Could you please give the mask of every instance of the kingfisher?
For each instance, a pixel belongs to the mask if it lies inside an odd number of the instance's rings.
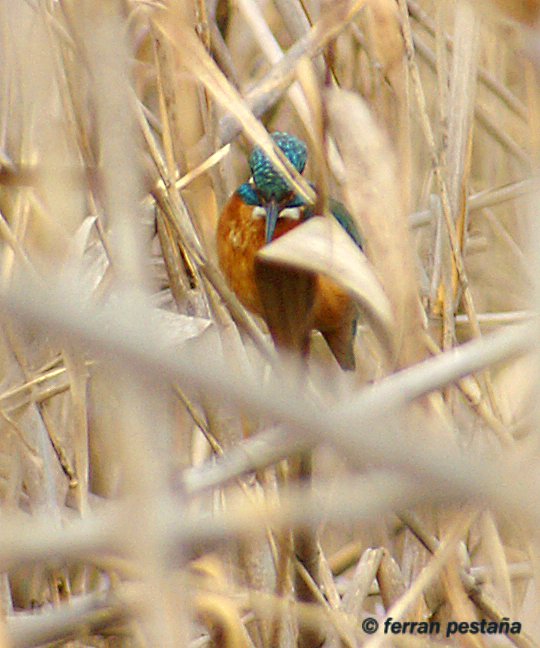
[[[277,347],[296,347],[304,355],[308,354],[310,334],[313,330],[320,331],[339,365],[347,371],[356,368],[353,347],[358,315],[356,307],[349,295],[333,281],[325,276],[279,266],[273,267],[260,262],[256,254],[264,247],[315,215],[313,207],[296,194],[287,181],[275,168],[261,148],[255,146],[249,158],[251,177],[237,188],[221,213],[217,231],[217,248],[220,267],[230,287],[247,309],[265,320]],[[303,175],[308,156],[306,143],[287,132],[275,132],[270,136],[299,173]],[[361,250],[362,240],[349,212],[339,201],[330,198],[329,207],[331,214]]]

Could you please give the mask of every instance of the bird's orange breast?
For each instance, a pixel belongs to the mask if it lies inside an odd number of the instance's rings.
[[[246,308],[261,316],[265,316],[255,280],[255,255],[265,244],[265,217],[253,217],[253,207],[244,203],[235,192],[225,207],[219,221],[217,233],[217,246],[219,263],[229,285]],[[354,307],[348,294],[328,278],[318,275],[315,301],[312,314],[313,319],[312,328],[325,332],[330,332],[341,327],[354,319]],[[278,238],[299,224],[299,220],[280,217],[277,222],[274,238]]]
[[[221,214],[217,231],[217,247],[219,263],[228,283],[244,306],[256,314],[263,316],[262,306],[255,280],[255,257],[257,253],[265,244],[265,217],[253,217],[254,207],[244,203],[235,192]],[[274,238],[278,238],[299,224],[298,220],[280,217],[277,222]]]

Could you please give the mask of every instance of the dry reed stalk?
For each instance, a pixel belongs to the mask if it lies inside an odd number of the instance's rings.
[[[396,163],[385,136],[378,128],[365,105],[352,95],[336,90],[329,95],[328,104],[331,125],[345,161],[347,183],[345,189],[349,207],[366,239],[368,255],[376,270],[392,306],[394,321],[394,361],[397,366],[405,366],[421,358],[424,354],[419,334],[421,328],[414,264],[408,240],[409,234],[404,212],[398,196],[399,183],[397,179]],[[388,249],[392,249],[391,258],[386,253]]]
[[[399,439],[394,429],[380,430],[376,437],[366,430],[353,431],[360,421],[384,420],[392,412],[397,412],[413,399],[488,365],[521,355],[529,348],[534,327],[523,325],[468,344],[388,378],[379,384],[365,389],[353,399],[349,398],[347,404],[331,408],[324,416],[310,400],[304,405],[302,397],[285,398],[276,384],[266,388],[240,380],[231,380],[223,366],[207,367],[203,361],[214,346],[213,342],[200,343],[198,350],[183,349],[182,354],[171,357],[169,350],[162,347],[162,334],[157,326],[153,332],[146,327],[135,324],[131,310],[124,314],[123,307],[106,307],[96,316],[78,306],[70,295],[70,288],[64,287],[61,294],[49,292],[46,305],[24,300],[18,290],[4,296],[4,303],[31,320],[67,333],[71,330],[76,337],[81,337],[103,352],[115,350],[118,358],[124,357],[137,366],[144,366],[147,371],[163,377],[177,378],[218,394],[226,389],[230,402],[276,421],[280,420],[312,438],[331,442],[348,454],[351,461],[362,465],[367,457],[408,466],[410,452],[414,453],[414,460],[434,486],[444,481],[462,489],[464,483],[482,485],[501,505],[505,499],[495,480],[488,477],[489,471],[474,463],[475,469],[467,476],[462,472],[454,476],[451,468],[455,459],[463,467],[468,460],[456,449],[447,448],[447,457],[455,457],[447,466],[437,458],[437,443],[428,443],[413,449],[409,439]],[[532,514],[531,502],[527,500],[519,505]],[[25,294],[31,294],[35,289],[25,283]],[[327,425],[333,428],[332,436],[327,436]],[[131,324],[125,327],[126,317]]]

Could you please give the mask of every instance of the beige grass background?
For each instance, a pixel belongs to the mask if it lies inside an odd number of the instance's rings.
[[[538,2],[521,0],[470,2],[455,0],[162,0],[3,0],[0,5],[0,646],[313,646],[535,646],[540,638],[538,535],[540,529],[537,358],[540,255],[535,173],[540,137]],[[303,194],[323,209],[329,193],[345,202],[364,235],[368,262],[325,226],[305,228],[289,246],[274,246],[273,259],[324,273],[348,286],[363,315],[356,345],[357,372],[344,376],[317,335],[300,381],[293,361],[277,358],[263,323],[250,316],[230,293],[217,267],[214,236],[219,212],[236,186],[247,179],[247,155],[257,142]],[[520,635],[441,637],[366,635],[360,625],[367,616],[407,621],[519,621]],[[267,134],[282,129],[307,140],[311,157],[304,179],[283,163]],[[319,546],[316,584],[291,551],[291,533],[299,531]],[[311,484],[294,482],[286,463],[301,450],[313,450],[315,469]],[[305,578],[312,602],[295,600],[295,571]],[[306,179],[317,182],[316,197]]]

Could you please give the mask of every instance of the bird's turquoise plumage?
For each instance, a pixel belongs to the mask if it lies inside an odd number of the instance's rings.
[[[230,286],[248,309],[264,318],[277,346],[306,354],[309,347],[310,331],[319,330],[341,367],[347,370],[355,369],[355,362],[353,346],[358,315],[355,305],[347,291],[329,277],[290,268],[264,263],[257,254],[262,248],[316,214],[314,206],[306,203],[276,170],[262,150],[256,146],[249,158],[251,178],[238,188],[225,207],[220,217],[216,239],[220,266]],[[299,173],[303,173],[307,162],[307,145],[292,135],[276,131],[271,137]],[[359,233],[352,218],[343,204],[329,197],[328,209],[343,229],[361,249],[362,243]],[[283,210],[297,207],[298,215]]]
[[[250,155],[249,163],[254,184],[257,188],[263,199],[269,200],[273,197],[279,204],[292,190],[289,184],[275,168],[264,152],[260,147],[255,147]],[[295,137],[283,132],[274,132],[271,137],[299,173],[303,173],[307,160],[307,147],[304,142]]]
[[[240,185],[237,190],[236,193],[241,197],[245,204],[253,206],[261,206],[261,201],[259,195],[256,190],[252,183],[247,182]]]
[[[246,204],[265,207],[267,202],[273,199],[279,204],[280,208],[304,207],[303,220],[311,218],[314,214],[312,208],[299,196],[293,193],[291,187],[275,168],[261,148],[255,147],[249,158],[249,164],[252,175],[251,181],[243,184],[238,188],[237,193]],[[300,174],[304,172],[307,161],[307,146],[303,141],[294,136],[284,132],[273,132],[271,137]],[[329,204],[330,211],[336,220],[359,247],[363,248],[361,237],[349,212],[342,203],[330,197]]]
[[[329,209],[334,217],[349,236],[350,236],[360,249],[363,249],[363,245],[362,238],[353,220],[351,215],[342,203],[330,197],[329,202]]]

